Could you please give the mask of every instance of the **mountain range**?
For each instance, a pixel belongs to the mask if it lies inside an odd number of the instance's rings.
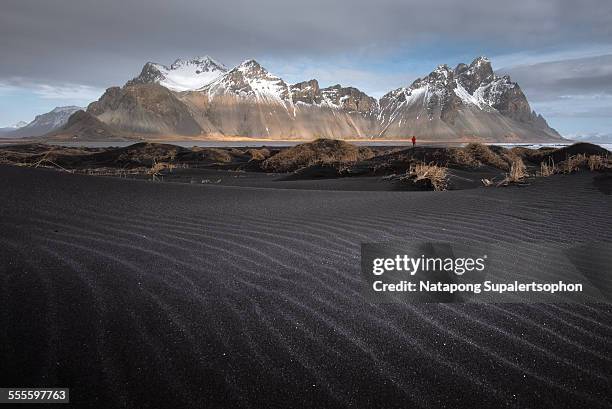
[[[454,69],[442,64],[428,75],[414,81],[411,85],[390,91],[378,100],[355,88],[338,85],[321,88],[316,79],[292,84],[269,72],[255,60],[248,60],[231,69],[209,57],[199,57],[187,60],[178,59],[170,67],[150,62],[145,64],[140,74],[121,87],[109,87],[98,101],[92,102],[78,118],[87,123],[82,126],[72,121],[53,131],[50,136],[56,139],[138,138],[143,139],[215,139],[231,137],[284,140],[323,137],[342,139],[404,139],[412,136],[429,141],[460,141],[477,140],[503,142],[560,140],[560,135],[546,123],[545,119],[533,111],[519,86],[507,76],[499,76],[494,73],[490,61],[484,57],[477,58],[469,64],[459,64]],[[87,132],[92,126],[100,132]]]
[[[51,111],[37,116],[31,122],[27,123],[21,121],[14,126],[9,128],[0,128],[0,136],[6,138],[36,137],[41,136],[60,128],[66,124],[70,116],[76,112],[83,109],[82,107],[74,106],[64,106],[55,108]]]

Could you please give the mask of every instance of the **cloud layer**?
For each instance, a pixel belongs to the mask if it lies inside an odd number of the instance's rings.
[[[612,7],[608,0],[584,0],[580,2],[565,0],[544,1],[516,0],[509,2],[478,0],[439,0],[427,1],[371,0],[299,1],[275,0],[250,1],[152,0],[53,0],[4,0],[0,17],[0,73],[4,76],[20,76],[78,82],[100,86],[116,82],[140,67],[145,60],[170,61],[178,56],[208,53],[231,65],[247,57],[320,57],[350,54],[357,60],[405,49],[444,43],[448,44],[469,43],[501,50],[538,48],[570,43],[589,42],[612,43]]]
[[[563,97],[592,99],[601,94],[608,99],[612,60],[612,3],[608,0],[516,0],[512,1],[468,0],[377,0],[318,0],[302,1],[282,0],[238,1],[162,0],[3,0],[0,15],[0,87],[23,87],[41,98],[91,95],[108,86],[121,84],[138,73],[147,60],[170,63],[176,58],[208,54],[231,66],[247,58],[256,58],[290,81],[318,78],[325,85],[335,82],[358,86],[377,96],[389,89],[408,84],[417,76],[425,74],[439,63],[456,64],[482,54],[490,55],[496,67],[506,67],[536,103],[569,113]],[[589,50],[593,59],[584,58],[577,67],[564,50]],[[600,107],[586,110],[593,116],[602,111]],[[607,55],[598,57],[597,50],[608,50]],[[542,60],[542,54],[554,58]],[[557,59],[567,61],[549,64]]]

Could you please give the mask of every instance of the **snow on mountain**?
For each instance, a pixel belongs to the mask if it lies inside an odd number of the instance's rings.
[[[442,64],[425,77],[417,79],[408,87],[399,88],[381,97],[378,118],[382,126],[378,136],[397,137],[408,132],[424,136],[437,134],[449,138],[461,138],[465,136],[476,135],[491,139],[516,138],[535,137],[540,134],[544,137],[560,138],[559,134],[547,125],[544,119],[531,110],[530,106],[520,87],[507,76],[499,77],[494,74],[489,59],[480,56],[470,64],[459,64],[454,70]]]
[[[244,62],[200,89],[199,91],[206,92],[210,98],[214,98],[215,96],[230,93],[244,97],[250,97],[260,100],[284,104],[290,94],[289,85],[280,78],[270,73],[265,69],[256,61],[251,59]]]
[[[254,60],[247,60],[229,70],[208,57],[189,60],[178,60],[169,67],[147,62],[139,76],[122,87],[110,87],[99,100],[89,105],[87,112],[123,132],[168,135],[234,136],[299,139],[321,136],[336,138],[404,138],[412,136],[434,140],[482,140],[506,142],[557,139],[561,137],[541,116],[532,111],[520,87],[507,76],[495,76],[488,58],[480,57],[469,64],[459,64],[454,69],[442,64],[425,77],[415,80],[411,85],[393,90],[377,100],[355,88],[338,85],[322,88],[315,79],[292,84],[269,72]]]
[[[324,102],[330,107],[348,112],[356,112],[362,114],[375,114],[378,110],[378,101],[356,88],[352,87],[343,87],[337,84],[320,90]]]
[[[23,127],[24,128],[36,126],[48,126],[52,128],[57,128],[64,125],[68,120],[69,117],[75,112],[84,108],[77,106],[63,106],[61,107],[57,107],[45,114],[40,115],[36,116],[34,120],[30,123]]]
[[[10,136],[16,137],[39,136],[61,127],[67,123],[69,117],[75,112],[84,108],[76,106],[64,106],[62,107],[57,107],[47,113],[35,116],[35,119],[26,125],[19,128],[10,133]]]
[[[140,75],[128,82],[128,85],[142,83],[157,83],[173,91],[192,91],[203,87],[227,72],[227,67],[208,56],[189,59],[177,59],[173,64],[168,67],[159,63],[148,62],[143,68]]]

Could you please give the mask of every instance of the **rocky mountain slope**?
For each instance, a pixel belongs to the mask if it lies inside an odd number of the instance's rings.
[[[511,141],[560,138],[559,134],[553,129],[549,127],[543,118],[532,111],[528,102],[520,87],[507,76],[499,77],[494,74],[489,60],[480,56],[469,65],[459,64],[454,70],[443,64],[427,76],[416,80],[409,87],[396,89],[381,97],[379,116],[381,127],[377,136],[385,138],[396,138],[404,136],[408,132],[423,138],[430,139],[429,135],[435,135],[437,139],[445,140],[480,139],[496,141]]]
[[[353,88],[344,88],[339,85],[327,88],[320,88],[316,80],[290,85],[280,78],[270,73],[254,60],[248,60],[199,90],[182,94],[178,97],[186,104],[202,127],[204,134],[242,136],[260,138],[283,139],[301,139],[322,136],[329,136],[337,138],[364,138],[368,136],[367,132],[372,126],[374,117],[369,110],[377,104],[374,99]]]
[[[92,103],[88,106],[87,111],[105,123],[119,130],[137,134],[151,134],[195,136],[201,134],[201,128],[185,104],[180,101],[176,93],[156,83],[136,84],[109,88],[98,101]]]
[[[131,138],[113,127],[106,124],[93,115],[82,110],[79,110],[70,116],[67,122],[62,126],[46,135],[49,140],[69,140],[96,141],[119,140],[130,140]]]
[[[478,140],[503,142],[556,140],[560,137],[541,116],[534,113],[520,87],[507,76],[500,77],[494,74],[489,60],[481,56],[468,65],[460,63],[454,70],[445,65],[440,66],[427,76],[416,80],[409,86],[393,90],[378,100],[355,88],[338,85],[322,88],[316,79],[290,84],[269,72],[254,60],[248,60],[228,71],[220,64],[209,58],[175,62],[170,68],[148,62],[140,75],[122,87],[109,88],[99,100],[89,105],[87,112],[123,134],[147,138],[199,138],[242,137],[266,139],[312,139],[318,137],[342,139],[403,139],[416,135],[420,140],[445,141]]]

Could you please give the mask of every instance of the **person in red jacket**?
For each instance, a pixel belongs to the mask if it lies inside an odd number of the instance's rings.
[[[414,148],[416,144],[416,138],[414,135],[411,139],[413,147]]]

